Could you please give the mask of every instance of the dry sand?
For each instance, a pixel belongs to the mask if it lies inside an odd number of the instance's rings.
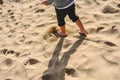
[[[40,4],[41,0],[4,0],[2,5],[0,5],[0,80],[120,80],[120,0],[76,0],[76,12],[79,16],[85,27],[89,32],[88,36],[86,38],[78,34],[78,27],[66,16],[66,25],[68,36],[65,38],[59,38],[52,34],[51,32],[54,27],[57,27],[56,15],[53,6],[45,6]]]

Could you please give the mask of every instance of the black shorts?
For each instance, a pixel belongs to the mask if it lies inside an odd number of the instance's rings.
[[[57,19],[59,27],[60,26],[66,25],[65,24],[65,20],[63,19],[67,16],[65,15],[68,15],[70,19],[74,22],[80,18],[76,15],[75,10],[75,4],[74,4],[69,7],[65,9],[59,9],[55,8]]]

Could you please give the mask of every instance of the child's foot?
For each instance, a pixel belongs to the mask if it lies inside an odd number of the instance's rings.
[[[65,34],[59,31],[57,31],[57,34],[61,37],[66,37],[68,35],[66,34]]]
[[[58,35],[60,37],[66,37],[68,35],[56,30],[53,32]]]
[[[79,34],[82,35],[87,36],[88,32],[86,30],[84,31],[80,31]]]
[[[86,31],[80,31],[79,33],[83,34],[87,34],[89,33],[85,30]]]

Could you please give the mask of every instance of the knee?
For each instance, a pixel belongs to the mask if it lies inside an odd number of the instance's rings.
[[[58,26],[62,26],[65,25],[65,21],[63,20],[59,20],[58,22]]]
[[[80,18],[76,15],[74,16],[69,16],[70,19],[74,22],[78,20]]]

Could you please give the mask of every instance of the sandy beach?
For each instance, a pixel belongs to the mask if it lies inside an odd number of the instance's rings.
[[[86,38],[78,33],[79,29],[76,24],[71,21],[67,15],[65,19],[66,21],[66,27],[68,36],[65,38],[61,38],[56,36],[52,33],[55,28],[59,28],[57,24],[56,15],[53,5],[47,6],[41,5],[41,0],[3,0],[3,2],[0,1],[0,80],[120,80],[120,23],[120,0],[75,0],[76,8],[76,13],[80,18],[84,26],[88,30],[88,34]]]

